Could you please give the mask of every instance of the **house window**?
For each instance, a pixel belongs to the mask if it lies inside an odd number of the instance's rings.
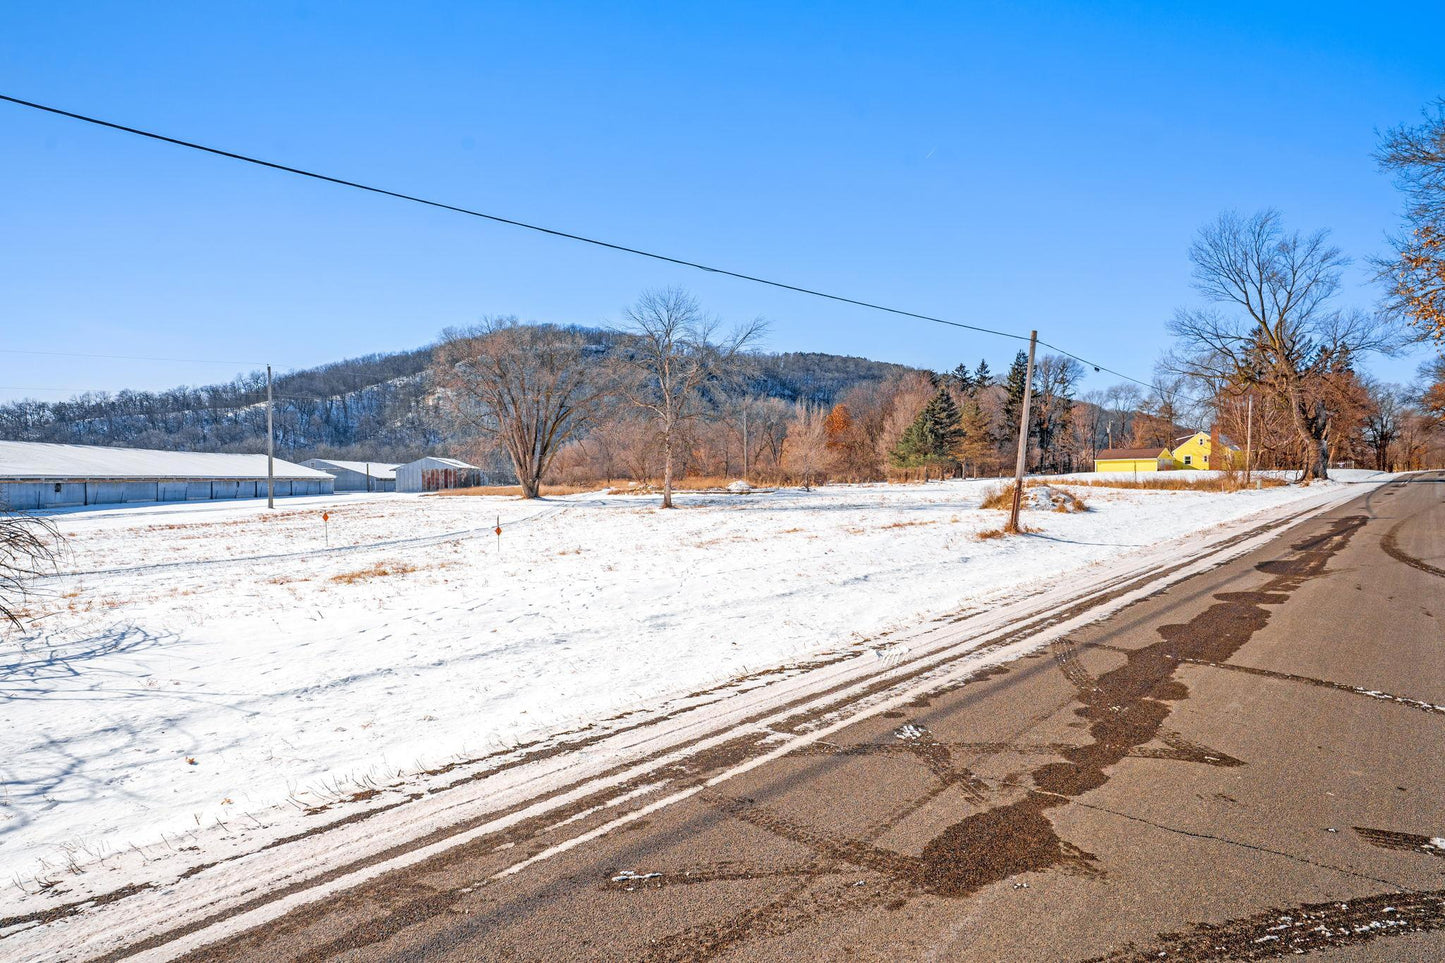
[[[1192,455],[1184,455],[1184,464],[1188,465],[1192,464]]]

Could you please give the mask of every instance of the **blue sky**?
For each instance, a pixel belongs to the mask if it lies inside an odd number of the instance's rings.
[[[1370,158],[1378,129],[1409,121],[1445,90],[1445,8],[1420,5],[1399,19],[1355,4],[732,4],[234,4],[8,4],[0,14],[0,92],[356,180],[969,323],[1027,332],[1142,378],[1168,341],[1163,324],[1177,306],[1194,302],[1185,251],[1196,228],[1224,208],[1280,207],[1293,226],[1331,228],[1337,243],[1358,259],[1345,300],[1366,306],[1374,299],[1363,263],[1395,225],[1400,200]],[[443,328],[497,313],[557,322],[610,323],[642,288],[680,282],[723,318],[769,317],[769,348],[854,354],[942,369],[983,356],[1002,367],[1015,344],[631,258],[196,154],[0,104],[0,348],[273,363],[283,369],[427,343]],[[0,397],[60,398],[70,389],[152,388],[224,380],[245,366],[1,355]],[[1408,380],[1419,357],[1370,364],[1390,380]]]

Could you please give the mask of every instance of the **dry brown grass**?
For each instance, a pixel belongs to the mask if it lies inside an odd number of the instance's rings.
[[[655,495],[661,493],[661,484],[655,481],[643,482],[605,483],[600,481],[589,485],[573,484],[542,484],[540,491],[542,497],[581,494],[605,489],[608,495]],[[721,491],[738,479],[718,476],[674,478],[673,491]],[[439,491],[434,494],[445,496],[501,496],[520,497],[522,493],[519,485],[491,485]]]
[[[980,506],[983,509],[1010,510],[1012,504],[1013,484],[988,489]]]
[[[911,521],[900,521],[880,526],[881,529],[897,529],[920,526],[925,526],[938,524],[938,520],[913,520]]]
[[[700,476],[674,479],[673,484],[674,491],[723,491],[738,479],[718,476]],[[653,482],[631,482],[610,487],[607,493],[613,495],[641,494],[646,495],[661,494],[662,487],[660,482]]]
[[[1000,539],[1010,535],[1031,534],[1040,530],[1021,523],[1017,530],[1011,530],[1010,526],[1006,525],[999,528],[983,530],[975,533],[974,538],[980,541]]]
[[[519,485],[495,485],[443,490],[433,494],[444,496],[500,496],[521,497],[523,491]],[[541,485],[540,492],[541,497],[578,494],[597,490],[596,486],[562,485]]]
[[[1194,479],[1176,478],[1147,478],[1116,480],[1102,479],[1090,479],[1086,480],[1070,479],[1060,483],[1072,486],[1142,490],[1177,491],[1231,492],[1255,487],[1256,482],[1266,488],[1281,487],[1287,484],[1286,480],[1276,477],[1256,476],[1249,484],[1245,484],[1243,477],[1228,474]]]
[[[344,584],[352,584],[369,579],[404,574],[417,571],[416,567],[406,562],[392,561],[376,562],[370,567],[340,574],[331,577],[328,581]]]

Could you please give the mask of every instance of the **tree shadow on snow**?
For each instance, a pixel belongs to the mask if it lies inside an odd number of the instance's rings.
[[[150,670],[138,663],[125,658],[179,639],[173,634],[158,635],[133,625],[115,625],[87,638],[58,642],[21,641],[19,646],[0,648],[0,704],[14,700],[42,698],[64,688],[72,699],[78,695],[76,683],[83,682],[96,690],[108,682],[132,680],[150,675]]]

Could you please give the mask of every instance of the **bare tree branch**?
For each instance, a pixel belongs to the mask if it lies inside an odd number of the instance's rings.
[[[63,541],[54,524],[47,519],[4,510],[0,514],[0,620],[17,628],[22,627],[23,603],[28,594],[31,580],[54,572]]]

